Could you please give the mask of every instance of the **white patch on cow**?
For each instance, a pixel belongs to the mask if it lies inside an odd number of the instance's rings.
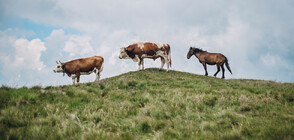
[[[139,42],[141,43],[136,43],[141,50],[143,51],[144,45],[144,43]]]
[[[72,74],[71,77],[73,81],[73,84],[75,84],[76,74]]]
[[[143,58],[148,58],[149,56],[145,54],[144,54],[140,57]]]
[[[161,49],[162,48],[164,44],[162,43],[154,43],[157,45],[158,49]]]
[[[57,62],[57,66],[56,67],[53,71],[56,73],[60,73],[63,72],[62,65],[61,63]]]
[[[138,55],[134,55],[136,56],[132,59],[134,62],[138,62],[139,60]]]
[[[122,59],[131,59],[126,52],[124,47],[120,49],[120,51],[119,58]]]
[[[165,52],[160,50],[156,52],[156,55],[163,56],[165,55]]]

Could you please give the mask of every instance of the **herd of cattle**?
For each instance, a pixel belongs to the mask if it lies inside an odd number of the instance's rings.
[[[155,60],[160,57],[161,61],[161,70],[166,63],[167,67],[166,72],[168,72],[171,65],[171,52],[169,44],[159,43],[153,43],[147,42],[145,43],[135,43],[130,45],[126,47],[121,48],[119,56],[120,59],[131,59],[135,62],[138,62],[138,70],[140,70],[142,65],[142,71],[144,68],[144,58],[149,58]],[[88,75],[94,72],[96,75],[96,80],[94,81],[99,81],[101,73],[103,69],[103,65],[104,61],[103,57],[99,56],[92,56],[92,57],[76,59],[68,62],[63,63],[59,61],[56,61],[57,65],[53,71],[56,73],[63,73],[63,77],[66,74],[72,78],[74,85],[76,78],[78,84],[81,75]],[[222,54],[216,53],[210,53],[203,51],[208,54],[217,55],[215,56],[210,56],[210,55],[200,58],[195,50],[199,48],[190,48],[190,49],[187,55],[188,60],[193,54],[198,58],[200,63],[202,63],[205,69],[207,76],[206,64],[213,65],[217,65],[218,70],[214,77],[219,72],[219,68],[221,65],[223,72],[223,79],[224,77],[224,73],[223,64],[225,63],[230,72],[231,71],[228,65],[227,59]],[[218,61],[210,58],[219,58],[218,54],[224,57],[224,61]],[[190,50],[193,49],[193,52]],[[205,55],[200,55],[203,56]]]

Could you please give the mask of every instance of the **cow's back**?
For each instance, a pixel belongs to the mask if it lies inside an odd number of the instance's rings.
[[[161,47],[154,43],[150,43],[146,42],[148,43],[144,43],[143,52],[148,55],[151,56],[155,55],[158,50],[159,47]]]
[[[66,63],[66,70],[70,72],[70,73],[83,72],[87,72],[91,71],[95,68],[100,69],[100,68],[102,65],[104,61],[103,57],[99,56],[92,56],[94,57],[82,58],[73,60]]]
[[[128,51],[134,53],[132,54],[139,55],[146,54],[151,56],[157,53],[155,52],[158,51],[158,47],[157,44],[153,43],[145,42],[147,43],[142,43],[138,42],[140,43],[135,43],[128,46],[127,49]]]

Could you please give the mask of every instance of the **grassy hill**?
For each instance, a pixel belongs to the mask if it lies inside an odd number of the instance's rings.
[[[270,81],[234,79],[226,80],[175,71],[166,72],[155,69],[148,69],[140,72],[130,72],[95,83],[91,83],[54,87],[50,86],[45,88],[37,86],[30,88],[25,87],[17,89],[4,86],[0,87],[0,139],[115,139],[168,139],[172,138],[181,139],[294,139],[294,83],[278,83]]]

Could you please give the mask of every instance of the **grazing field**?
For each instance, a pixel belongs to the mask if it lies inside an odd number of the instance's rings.
[[[50,86],[43,88],[37,86],[30,88],[12,88],[4,86],[0,87],[0,139],[123,139],[246,139],[294,139],[294,83],[279,83],[271,81],[236,79],[225,80],[216,78],[175,71],[166,72],[155,69],[147,69],[139,72],[131,72],[103,80],[98,83],[89,83],[54,87]]]

